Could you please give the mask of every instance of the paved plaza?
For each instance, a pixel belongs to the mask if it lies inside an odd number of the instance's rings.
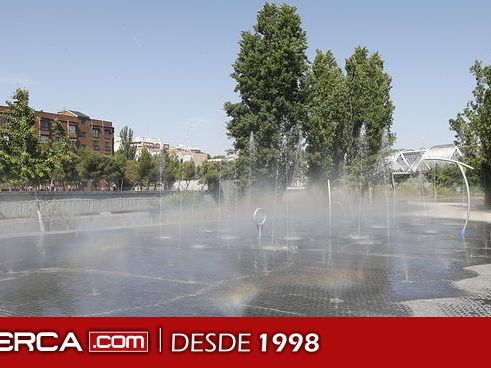
[[[263,241],[257,241],[253,223],[239,224],[225,221],[219,225],[214,221],[119,229],[19,236],[0,239],[0,315],[7,316],[338,316],[491,315],[491,263],[490,224],[471,222],[465,239],[458,236],[462,220],[407,216],[399,216],[396,222],[387,226],[382,217],[357,219],[341,218],[334,221],[330,236],[326,224],[290,220],[286,229],[278,226],[274,234],[266,223]]]

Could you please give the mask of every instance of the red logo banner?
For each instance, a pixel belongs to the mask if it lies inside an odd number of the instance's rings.
[[[0,363],[2,367],[28,367],[32,366],[55,367],[174,367],[178,366],[199,367],[228,367],[232,366],[277,367],[375,366],[379,367],[410,366],[441,366],[445,364],[468,366],[485,364],[487,358],[483,354],[487,349],[487,338],[485,334],[491,327],[491,319],[487,318],[250,318],[203,318],[82,318],[3,318],[0,327]]]

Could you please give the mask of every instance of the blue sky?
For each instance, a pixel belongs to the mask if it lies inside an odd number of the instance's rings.
[[[2,37],[0,59],[0,100],[5,101],[17,86],[30,89],[32,106],[46,111],[57,111],[64,108],[79,110],[93,117],[113,121],[117,130],[126,124],[132,127],[137,135],[159,137],[172,144],[196,145],[216,155],[232,145],[225,135],[226,117],[221,109],[225,101],[238,99],[233,91],[234,81],[229,77],[237,53],[240,32],[251,28],[264,1],[45,1],[9,1],[2,4],[0,27]],[[371,50],[380,52],[393,79],[392,97],[395,104],[394,129],[398,137],[397,146],[416,147],[452,141],[452,134],[448,129],[448,119],[454,116],[470,98],[474,80],[467,70],[476,58],[491,63],[490,23],[491,1],[408,1],[284,1],[297,7],[309,40],[308,54],[311,59],[317,49],[332,49],[341,65],[357,45],[365,45]]]

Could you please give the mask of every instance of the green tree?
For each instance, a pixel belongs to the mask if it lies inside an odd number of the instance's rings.
[[[491,207],[491,65],[483,65],[481,61],[476,61],[470,69],[476,80],[476,85],[473,91],[473,98],[456,118],[449,121],[451,130],[456,131],[456,144],[460,146],[464,152],[466,160],[469,164],[475,168],[475,172],[479,177],[485,194],[484,203],[486,207]]]
[[[133,186],[134,187],[140,184],[142,180],[141,179],[138,172],[138,164],[136,160],[127,160],[126,163],[125,171],[125,175],[124,179],[128,182],[132,184]]]
[[[141,177],[144,181],[146,185],[147,191],[148,191],[153,177],[155,172],[155,162],[152,157],[149,151],[145,147],[141,152],[137,160],[138,164],[138,170]]]
[[[163,185],[165,190],[171,190],[178,176],[179,166],[179,162],[176,156],[167,152],[161,153],[159,162],[160,166],[160,174]]]
[[[123,189],[126,170],[127,164],[127,160],[125,156],[121,153],[117,153],[113,156],[105,156],[106,158],[105,166],[104,171],[104,179],[111,183],[113,183],[121,190]]]
[[[194,161],[188,161],[186,162],[181,162],[179,165],[179,180],[181,180],[185,181],[186,185],[184,189],[187,190],[189,186],[191,180],[195,179],[196,175],[196,167]]]
[[[132,144],[133,138],[133,130],[127,126],[124,126],[121,130],[119,135],[121,140],[121,142],[120,146],[118,150],[118,153],[122,154],[127,160],[134,160],[136,155],[136,147]]]
[[[367,47],[356,47],[352,56],[346,60],[347,85],[349,93],[350,117],[352,131],[350,148],[348,156],[351,174],[358,178],[361,188],[365,191],[378,173],[376,169],[381,158],[380,154],[389,150],[383,148],[384,144],[390,146],[395,139],[391,131],[393,119],[392,117],[394,106],[390,98],[391,78],[384,70],[384,62],[378,53],[369,54]]]
[[[220,177],[220,162],[211,161],[204,162],[199,171],[199,180],[203,185],[207,185],[208,191],[212,193],[217,193],[219,185]]]
[[[107,171],[108,160],[110,157],[92,151],[84,150],[80,150],[80,160],[77,166],[77,171],[81,179],[87,183],[85,184],[90,184],[95,189],[97,189],[99,182],[108,178],[108,169]]]
[[[307,74],[306,81],[307,111],[304,127],[304,133],[306,144],[307,174],[311,182],[321,181],[325,182],[328,178],[332,179],[337,177],[341,174],[343,162],[350,143],[352,130],[349,120],[349,103],[346,79],[333,54],[330,50],[324,53],[318,49],[316,56]]]
[[[70,140],[65,130],[59,121],[55,121],[53,129],[54,137],[55,139],[46,143],[41,143],[43,154],[43,159],[42,164],[47,176],[50,180],[51,183],[58,182],[64,187],[67,182],[72,183],[76,182],[78,179],[78,174],[76,169],[79,159],[75,146]]]
[[[38,141],[35,131],[35,127],[36,119],[34,110],[29,107],[29,94],[27,90],[18,88],[12,97],[12,101],[6,101],[9,109],[0,115],[5,125],[0,131],[0,167],[2,170],[4,179],[10,185],[21,185],[32,184],[37,182],[44,178],[46,174],[42,164]]]
[[[156,190],[157,189],[157,185],[160,185],[161,178],[160,177],[161,173],[160,166],[160,155],[155,155],[153,156],[152,157],[152,164],[151,169],[149,175],[149,182],[153,185],[153,189]]]
[[[301,20],[294,7],[287,5],[266,4],[257,14],[257,21],[252,30],[243,32],[238,57],[233,65],[234,71],[231,76],[236,80],[235,90],[240,96],[240,102],[236,103],[226,102],[224,108],[230,120],[227,127],[229,136],[234,139],[234,147],[240,156],[248,156],[249,138],[253,131],[257,153],[255,165],[255,173],[259,181],[273,183],[284,188],[292,178],[296,148],[301,136],[301,124],[304,112],[303,97],[301,82],[308,65],[305,51],[307,47],[306,35],[301,26]]]
[[[126,166],[127,160],[120,153],[113,156],[106,155],[91,151],[81,151],[80,157],[80,161],[77,168],[80,177],[88,183],[92,183],[94,185],[94,189],[97,189],[97,185],[102,181],[106,183],[108,190],[114,185],[116,187],[122,188],[126,172]]]
[[[131,182],[135,185],[137,185],[141,188],[145,185],[148,191],[152,180],[155,176],[155,166],[156,164],[148,150],[144,147],[139,156],[136,160],[129,160],[127,163],[126,172],[126,176],[130,182]]]
[[[463,184],[463,180],[462,175],[457,165],[437,165],[424,173],[426,179],[432,183],[435,188],[441,187],[446,188],[461,188]]]

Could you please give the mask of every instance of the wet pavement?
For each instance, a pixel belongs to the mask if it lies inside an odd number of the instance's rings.
[[[77,316],[81,315],[110,316],[336,316],[491,315],[491,293],[487,293],[488,281],[484,281],[477,290],[470,291],[457,285],[460,280],[475,279],[479,272],[465,267],[491,264],[490,224],[471,223],[465,240],[457,236],[463,221],[401,216],[394,225],[381,219],[340,219],[334,221],[331,233],[324,224],[301,220],[287,222],[286,226],[265,227],[263,241],[257,242],[254,225],[212,221],[126,229],[49,234],[0,240],[0,316]]]

